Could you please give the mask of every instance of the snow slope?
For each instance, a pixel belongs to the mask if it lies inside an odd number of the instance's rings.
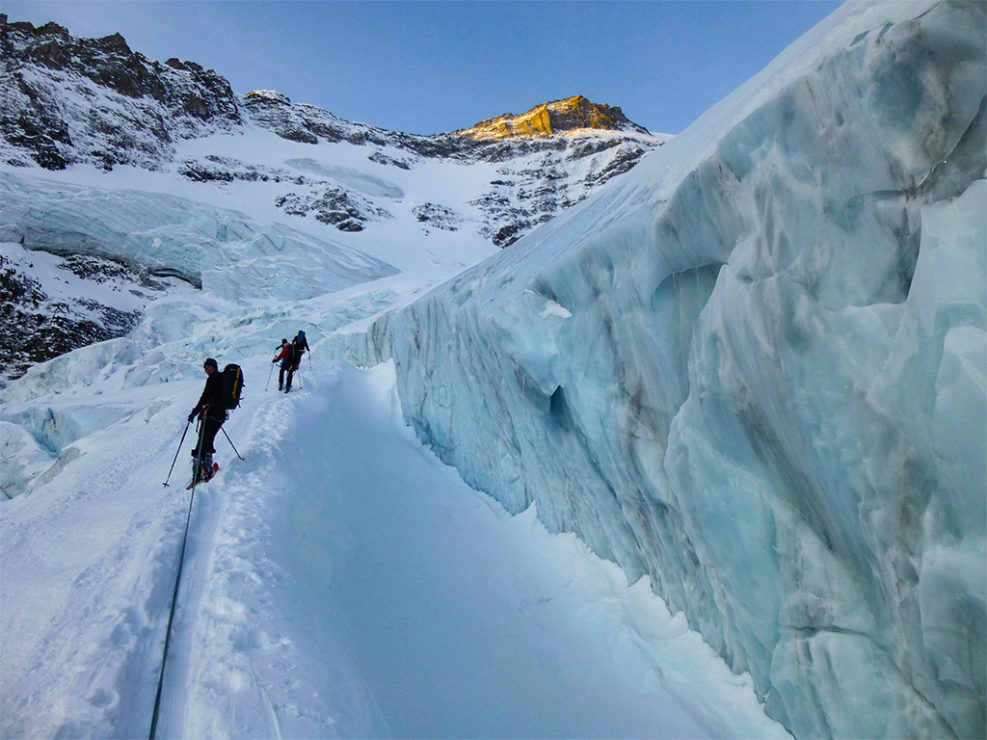
[[[238,461],[225,438],[218,439],[219,477],[196,489],[157,730],[158,737],[626,737],[785,736],[760,710],[748,680],[734,676],[679,616],[671,616],[643,580],[629,587],[618,568],[591,555],[576,538],[548,535],[531,511],[514,518],[422,448],[399,418],[392,367],[365,373],[318,358],[303,368],[291,396],[263,390],[268,363],[262,355],[244,362],[248,384],[244,403],[224,427],[245,461]],[[182,414],[201,388],[200,378],[120,390],[110,378],[83,395],[94,411],[113,406],[121,419],[75,443],[46,484],[3,505],[2,537],[3,736],[138,737],[149,730],[179,549],[191,495],[183,490],[189,466],[184,448],[168,488],[161,487],[184,426]]]

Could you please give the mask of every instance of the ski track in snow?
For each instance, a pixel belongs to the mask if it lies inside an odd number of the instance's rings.
[[[238,461],[222,432],[216,439],[220,475],[195,491],[157,731],[157,737],[627,737],[784,736],[760,711],[747,678],[733,676],[680,618],[669,615],[644,581],[629,587],[617,567],[593,557],[574,536],[548,535],[530,510],[513,518],[423,448],[400,420],[390,365],[367,373],[337,363],[315,372],[307,360],[290,395],[262,390],[267,362],[244,362],[248,380],[244,403],[223,427],[246,460]],[[153,414],[137,403],[131,417],[76,443],[83,451],[59,473],[59,488],[71,475],[73,495],[58,499],[46,488],[8,502],[3,509],[3,736],[145,737],[149,731],[171,598],[190,497],[185,491],[194,427],[184,441],[168,488],[161,487],[182,430],[178,419],[197,397],[201,382],[185,382],[140,389],[143,399],[167,394],[174,402]],[[55,592],[33,589],[39,567],[63,571],[42,573],[41,582],[64,584]]]
[[[59,474],[72,477],[72,495],[47,504],[46,491],[7,503],[2,541],[4,623],[2,632],[4,660],[3,732],[9,736],[146,735],[155,685],[146,668],[161,650],[177,550],[182,532],[184,506],[177,488],[161,489],[161,465],[174,441],[163,442],[160,422],[144,426],[136,415],[121,425],[94,435],[93,445],[112,435],[126,435],[128,446],[109,444],[110,456],[82,455]],[[27,510],[28,516],[17,520],[14,515],[17,509]],[[34,580],[48,585],[49,589],[33,589]],[[63,584],[61,590],[50,589],[53,583]],[[52,696],[61,700],[49,706]]]

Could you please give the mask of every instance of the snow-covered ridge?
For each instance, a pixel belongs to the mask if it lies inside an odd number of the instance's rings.
[[[564,141],[498,145],[474,134],[474,129],[430,136],[393,132],[339,118],[315,106],[294,103],[274,90],[256,90],[241,97],[233,94],[227,82],[214,71],[172,58],[163,64],[131,51],[120,34],[100,39],[79,39],[53,22],[38,28],[29,23],[9,23],[5,14],[0,14],[3,32],[0,89],[4,94],[2,154],[8,163],[23,166],[32,161],[51,170],[76,162],[92,162],[108,169],[123,162],[153,169],[172,158],[176,139],[201,137],[217,130],[236,131],[248,118],[288,139],[314,144],[320,141],[392,146],[421,157],[501,160],[544,149],[568,149]],[[618,107],[598,106],[578,96],[545,104],[519,118],[528,119],[537,111],[554,118],[561,130],[571,128],[576,118],[581,130],[623,134],[602,139],[606,148],[631,139],[642,151],[661,145],[662,140],[626,118]],[[487,122],[516,118],[508,115]]]
[[[249,160],[230,161],[208,151],[193,159],[181,155],[181,142],[221,134],[247,134],[257,125],[287,140],[311,145],[348,144],[365,147],[370,161],[406,169],[426,159],[469,164],[480,161],[501,163],[505,171],[481,197],[487,217],[482,233],[499,247],[507,245],[603,183],[633,167],[645,153],[661,145],[664,139],[627,120],[617,108],[583,105],[579,99],[555,117],[583,116],[582,135],[499,141],[460,132],[424,136],[384,130],[366,124],[349,122],[315,106],[292,103],[287,97],[269,89],[236,96],[223,77],[194,63],[171,59],[162,64],[131,50],[120,35],[99,39],[78,39],[53,22],[37,29],[29,23],[10,23],[0,14],[2,29],[0,80],[0,156],[8,165],[56,170],[75,164],[92,164],[107,170],[122,165],[165,171],[177,166],[179,175],[195,181],[284,181],[280,173],[270,171],[260,154],[253,153]],[[312,214],[344,231],[359,230],[366,219],[380,216],[388,210],[379,203],[365,202],[321,178],[308,178],[309,194],[280,193],[289,214],[302,217]],[[582,108],[597,112],[595,126]]]
[[[74,162],[90,162],[107,169],[125,163],[154,169],[172,156],[176,140],[201,136],[218,130],[229,131],[243,124],[240,106],[227,81],[211,70],[203,70],[199,65],[171,60],[163,64],[131,51],[120,34],[98,39],[78,39],[53,22],[36,29],[29,23],[8,23],[6,14],[0,14],[0,130],[0,154],[7,163],[25,167],[35,163],[49,169],[61,169]]]
[[[769,713],[799,737],[982,737],[985,733],[987,598],[984,567],[987,422],[987,240],[985,6],[981,3],[930,2],[849,4],[786,51],[776,62],[622,180],[421,300],[376,322],[362,337],[339,337],[340,349],[367,362],[393,358],[406,418],[441,457],[516,512],[533,503],[551,530],[577,532],[595,551],[618,562],[631,577],[648,573],[659,590],[737,670],[750,670]]]
[[[347,121],[315,106],[294,103],[271,89],[238,96],[218,73],[174,58],[160,64],[130,49],[122,36],[82,40],[56,24],[11,23],[0,14],[0,154],[5,204],[0,216],[0,238],[29,249],[123,260],[135,274],[176,276],[198,286],[220,264],[240,264],[235,284],[225,274],[216,283],[227,296],[233,284],[242,296],[264,297],[276,291],[297,301],[341,284],[327,279],[296,280],[277,268],[269,274],[282,276],[269,285],[267,268],[255,260],[280,260],[298,244],[333,244],[306,265],[326,268],[319,275],[342,275],[364,259],[351,250],[390,258],[390,244],[399,239],[411,265],[419,255],[455,250],[468,255],[507,245],[629,169],[663,141],[642,130],[587,130],[578,135],[519,141],[485,141],[458,133],[418,136]],[[132,308],[123,321],[111,302],[86,314],[58,309],[58,331],[8,332],[4,335],[35,349],[0,370],[0,380],[23,373],[25,356],[38,361],[92,341],[126,334],[144,308]],[[28,260],[5,265],[12,285],[36,285],[40,295],[51,292]],[[39,313],[19,301],[23,291],[13,290],[3,298],[4,317]],[[35,303],[52,306],[52,299],[40,298]],[[43,320],[23,323],[41,328]]]
[[[369,160],[409,171],[436,161],[466,165],[488,163],[497,165],[496,176],[489,181],[487,189],[472,200],[485,214],[481,234],[499,247],[509,246],[519,237],[585,197],[589,192],[633,168],[646,153],[661,146],[668,137],[656,137],[629,121],[618,126],[594,127],[534,138],[491,138],[475,134],[474,129],[424,136],[384,130],[369,125],[347,121],[315,106],[292,103],[287,97],[272,90],[249,92],[244,98],[245,113],[253,122],[290,141],[309,144],[349,144],[370,149]],[[300,214],[314,213],[345,230],[358,230],[364,213],[374,214],[374,206],[361,206],[345,200],[349,193],[322,187],[316,180],[314,189],[293,212]],[[231,176],[221,169],[210,177],[225,179]],[[185,162],[186,169],[199,167],[201,162]],[[328,198],[329,207],[318,206]],[[217,169],[206,164],[205,171]]]

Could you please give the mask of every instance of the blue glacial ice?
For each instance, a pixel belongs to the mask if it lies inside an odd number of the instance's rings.
[[[778,60],[622,179],[507,250],[376,323],[361,341],[346,337],[346,349],[364,360],[394,359],[406,420],[468,482],[520,512],[533,502],[550,530],[577,532],[596,552],[619,563],[631,579],[647,573],[658,591],[739,671],[749,671],[769,713],[798,736],[879,737],[902,736],[985,736],[987,589],[985,558],[987,414],[985,104],[985,5],[941,2],[848,4],[786,51]]]
[[[2,224],[15,224],[25,247],[57,253],[93,254],[122,260],[155,274],[178,277],[216,297],[242,304],[285,295],[301,300],[397,273],[395,267],[343,245],[317,238],[278,223],[263,224],[241,212],[203,205],[184,197],[161,193],[82,186],[0,172],[0,196],[3,200]]]

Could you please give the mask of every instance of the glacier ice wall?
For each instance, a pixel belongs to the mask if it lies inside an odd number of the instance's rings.
[[[738,670],[749,670],[769,712],[798,736],[984,736],[987,620],[985,570],[985,445],[987,441],[985,95],[985,6],[980,2],[925,2],[845,5],[756,77],[615,185],[492,259],[342,344],[365,359],[393,357],[406,418],[444,459],[515,512],[533,503],[549,528],[577,532],[595,551],[620,563],[630,577],[649,574],[657,590]]]
[[[243,304],[271,297],[289,295],[300,300],[397,273],[394,267],[361,252],[278,224],[262,224],[240,212],[203,205],[182,197],[161,193],[89,187],[58,182],[39,177],[0,171],[0,194],[4,207],[0,213],[0,231],[18,234],[26,248],[56,253],[91,254],[121,260],[154,274],[179,277],[217,297]],[[298,281],[298,274],[306,274],[306,280]]]

